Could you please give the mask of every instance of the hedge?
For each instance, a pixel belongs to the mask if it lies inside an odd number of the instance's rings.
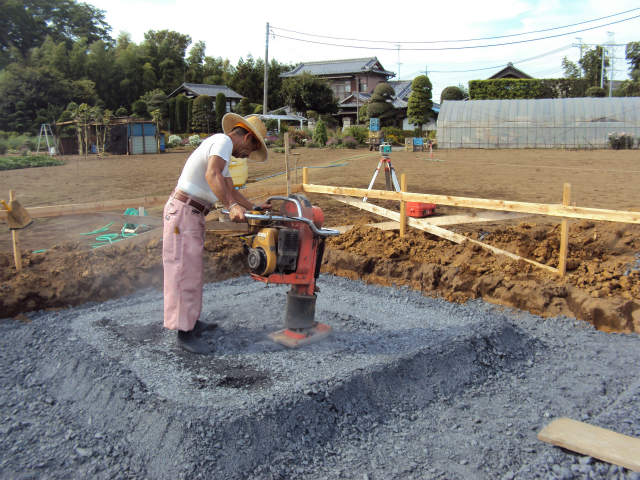
[[[559,79],[503,79],[481,80],[473,80],[469,82],[469,96],[471,100],[496,99],[531,99],[584,97],[588,86],[586,80],[582,79],[576,79],[563,78]]]

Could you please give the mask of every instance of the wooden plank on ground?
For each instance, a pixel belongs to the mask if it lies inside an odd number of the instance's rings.
[[[549,271],[553,273],[558,273],[557,269],[520,256],[494,246],[481,242],[442,228],[419,219],[409,218],[407,223],[413,227],[427,232],[431,234],[451,241],[458,244],[469,242],[477,245],[496,254],[506,256],[516,261],[524,261],[542,269]],[[363,202],[359,199],[348,197],[336,196],[334,199],[346,204],[386,217],[399,222],[400,220],[400,214],[391,210],[368,203]]]
[[[561,217],[640,224],[640,212],[634,211],[624,211],[560,205],[561,204],[545,204],[474,198],[461,197],[380,190],[368,190],[359,188],[316,185],[303,183],[304,192],[357,197],[364,197],[398,201],[407,201],[433,203],[452,206],[536,214]]]
[[[640,439],[622,434],[606,429],[567,418],[560,418],[555,420],[541,430],[538,435],[539,440],[576,452],[627,468],[640,473]]]

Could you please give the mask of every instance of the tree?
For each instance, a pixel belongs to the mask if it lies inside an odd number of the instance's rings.
[[[464,93],[459,87],[455,86],[449,86],[442,90],[441,94],[440,103],[444,102],[446,100],[462,100],[465,98]]]
[[[226,112],[226,96],[221,92],[216,95],[215,104],[215,120],[216,122],[215,127],[218,131],[222,131],[222,119]]]
[[[196,98],[193,103],[192,121],[192,125],[191,127],[194,132],[203,132],[210,133],[214,128],[216,119],[215,117],[213,105],[213,99],[207,95],[201,95]]]
[[[37,133],[41,123],[51,123],[57,119],[70,101],[75,99],[78,92],[74,91],[73,84],[55,69],[48,67],[32,67],[17,63],[12,63],[0,72],[0,130]],[[44,119],[42,114],[47,115]]]
[[[377,85],[374,90],[370,100],[367,106],[367,110],[369,118],[379,118],[382,124],[388,123],[388,119],[392,117],[394,113],[394,108],[392,103],[395,92],[393,88],[387,83],[384,82]]]
[[[633,74],[640,71],[640,42],[631,42],[626,45],[625,50],[625,59],[629,62],[630,66],[630,72],[633,78]],[[638,77],[634,80],[640,80]]]
[[[409,97],[407,109],[408,121],[417,126],[417,130],[422,131],[422,125],[426,123],[433,114],[432,108],[433,104],[432,99],[432,84],[426,75],[421,75],[414,78],[412,85],[412,91]]]
[[[588,50],[579,61],[583,73],[582,77],[586,79],[589,86],[599,86],[601,77],[602,67],[602,57],[604,53],[603,47],[597,46],[592,49]],[[604,68],[604,76],[605,82],[607,77],[607,69],[609,66],[609,61],[605,56]]]
[[[332,91],[326,81],[317,77],[305,73],[299,76],[286,78],[282,85],[282,90],[283,96],[287,104],[291,105],[296,111],[301,112],[312,110],[322,113],[335,113],[337,110],[337,104]]]
[[[580,69],[577,64],[571,61],[565,56],[562,60],[562,66],[564,73],[564,78],[570,78],[574,79],[581,78],[581,73]]]
[[[321,146],[325,146],[327,139],[327,130],[324,121],[320,119],[317,123],[313,135],[313,142]]]
[[[157,82],[154,88],[159,88],[165,91],[172,91],[183,82],[184,75],[187,65],[184,58],[186,50],[191,42],[191,37],[174,31],[166,30],[157,31],[151,30],[144,34],[145,39],[142,45],[143,51],[152,67],[157,79]]]
[[[187,70],[185,73],[185,79],[187,82],[198,83],[203,83],[204,73],[204,65],[206,45],[204,41],[197,41],[192,47],[186,60]]]
[[[245,97],[243,97],[240,101],[236,107],[236,113],[237,113],[242,116],[245,116],[250,114],[253,113],[253,108],[249,100]]]
[[[132,113],[134,116],[144,118],[148,116],[148,111],[147,104],[142,100],[136,100],[132,105]]]
[[[264,61],[261,59],[256,60],[249,54],[246,61],[240,58],[231,78],[229,86],[234,90],[255,103],[262,103],[263,93]]]
[[[104,11],[98,9],[85,3],[79,3],[74,0],[4,0],[2,7],[2,13],[0,17],[0,68],[6,65],[11,58],[12,49],[18,55],[25,59],[31,49],[42,44],[48,35],[55,42],[65,41],[69,47],[78,38],[85,38],[88,43],[100,40],[110,41],[109,32],[111,28],[104,19]]]

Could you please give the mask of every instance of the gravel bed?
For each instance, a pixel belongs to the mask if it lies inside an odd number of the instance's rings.
[[[460,305],[425,297],[411,290],[380,287],[330,276],[320,276],[316,317],[334,328],[330,338],[293,351],[272,343],[265,335],[282,327],[287,286],[266,286],[243,277],[206,286],[202,320],[219,323],[205,338],[217,348],[214,357],[188,356],[176,348],[174,333],[162,329],[162,293],[151,290],[116,300],[57,311],[31,314],[29,322],[0,319],[0,478],[91,478],[424,479],[436,478],[513,479],[640,479],[640,474],[544,444],[535,438],[539,430],[556,417],[566,416],[640,438],[640,336],[603,333],[570,318],[544,318],[475,301]]]

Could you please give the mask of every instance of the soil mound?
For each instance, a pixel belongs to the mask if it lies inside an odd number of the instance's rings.
[[[324,271],[381,285],[406,285],[430,295],[441,296],[450,301],[462,302],[472,298],[482,298],[490,302],[526,310],[544,316],[568,315],[589,321],[599,329],[624,332],[640,332],[640,227],[633,225],[616,225],[584,221],[571,225],[567,276],[563,278],[541,270],[525,262],[494,255],[472,243],[457,245],[422,232],[411,229],[403,239],[395,232],[360,226],[329,240],[324,263]],[[557,267],[560,233],[559,226],[522,223],[516,226],[484,227],[466,235],[547,265]]]

